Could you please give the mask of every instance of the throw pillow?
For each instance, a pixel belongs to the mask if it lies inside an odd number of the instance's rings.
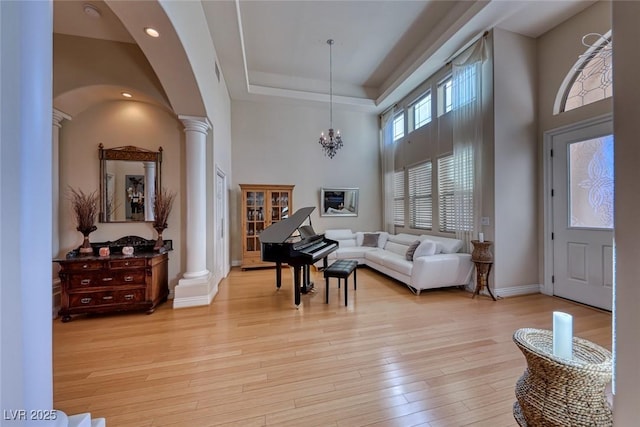
[[[428,240],[423,240],[416,249],[413,255],[414,259],[421,256],[430,256],[436,253],[437,246],[436,242]]]
[[[407,261],[413,261],[415,251],[421,243],[419,240],[415,240],[408,248],[405,256]]]
[[[378,242],[379,234],[377,233],[364,233],[363,236],[362,246],[369,247],[378,247]]]

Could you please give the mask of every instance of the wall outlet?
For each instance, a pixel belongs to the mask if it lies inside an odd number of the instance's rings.
[[[490,218],[488,217],[481,217],[481,225],[484,226],[489,226],[490,224]]]

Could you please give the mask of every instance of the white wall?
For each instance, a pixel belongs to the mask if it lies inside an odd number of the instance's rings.
[[[494,51],[494,145],[493,149],[494,199],[494,256],[493,277],[495,288],[537,284],[537,226],[536,113],[536,45],[533,39],[497,28],[493,31]]]
[[[640,2],[617,2],[613,3],[613,37],[614,41],[613,62],[615,81],[614,87],[615,183],[615,267],[614,323],[616,367],[615,371],[616,391],[614,402],[614,425],[622,427],[638,425],[640,402],[638,387],[640,380],[640,341],[637,336],[640,323],[640,287],[637,282],[640,275],[640,255],[638,218],[640,218],[640,199],[638,195],[638,183],[640,179],[640,146],[637,141],[640,130],[637,105],[640,93],[637,77],[640,61],[638,51]]]
[[[215,263],[216,257],[214,251],[215,221],[220,219],[215,218],[215,171],[218,167],[227,177],[227,191],[232,191],[231,135],[231,102],[222,70],[220,81],[216,79],[214,71],[217,59],[216,50],[213,44],[201,2],[181,2],[160,0],[161,5],[165,11],[178,35],[187,55],[200,91],[207,115],[212,127],[207,138],[207,171],[206,175],[207,201],[207,230],[204,231],[207,237],[207,267],[209,271],[216,272]],[[230,223],[226,219],[223,233],[225,237],[224,272],[228,272],[230,261]],[[216,284],[222,277],[215,277]],[[226,213],[229,215],[229,206]]]
[[[63,121],[60,131],[60,250],[59,256],[64,256],[68,251],[77,247],[82,243],[82,235],[77,231],[68,197],[68,190],[70,186],[88,193],[99,189],[99,167],[98,146],[101,142],[106,149],[129,145],[157,152],[160,146],[163,150],[163,159],[161,167],[162,186],[177,193],[168,222],[168,227],[163,233],[163,238],[173,240],[174,252],[169,253],[169,268],[170,288],[173,288],[180,274],[184,269],[180,254],[183,249],[183,228],[186,200],[182,196],[181,185],[182,179],[184,134],[177,119],[165,110],[147,103],[131,101],[113,101],[96,105],[75,116],[71,121]],[[148,239],[155,239],[157,235],[150,222],[129,222],[127,223],[97,223],[98,229],[89,236],[92,242],[113,240],[128,235],[135,235]]]
[[[378,230],[381,226],[381,209],[378,117],[374,114],[343,110],[334,106],[334,127],[340,130],[345,144],[332,160],[324,156],[318,141],[321,132],[327,132],[329,125],[329,105],[314,106],[275,102],[269,103],[242,101],[232,101],[233,160],[233,180],[231,190],[231,235],[232,259],[234,263],[241,259],[240,208],[241,202],[239,184],[295,184],[293,199],[294,211],[304,206],[316,206],[311,216],[314,228],[318,233],[330,228],[350,228],[354,230]],[[359,187],[359,215],[355,217],[319,217],[320,187]]]

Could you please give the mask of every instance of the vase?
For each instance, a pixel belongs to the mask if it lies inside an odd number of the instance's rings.
[[[492,242],[490,241],[485,241],[481,242],[477,240],[472,240],[471,242],[473,245],[473,250],[471,255],[472,261],[485,262],[489,262],[487,263],[493,262],[493,256],[490,249]]]
[[[87,229],[77,229],[82,233],[84,238],[82,244],[79,249],[79,253],[82,255],[92,255],[94,252],[93,248],[90,243],[89,234],[98,229],[95,225]]]
[[[166,230],[166,225],[162,226],[154,226],[154,227],[158,234],[158,236],[154,246],[154,251],[158,251],[162,248],[164,247],[164,242],[162,234],[164,230],[165,228]]]

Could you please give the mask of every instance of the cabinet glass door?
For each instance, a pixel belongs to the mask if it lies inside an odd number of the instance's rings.
[[[289,192],[271,192],[271,216],[272,222],[276,222],[286,218],[289,216],[288,208],[289,198]]]
[[[260,246],[258,236],[265,227],[265,192],[261,191],[248,191],[246,197],[246,209],[245,213],[246,225],[246,251],[260,251]]]

